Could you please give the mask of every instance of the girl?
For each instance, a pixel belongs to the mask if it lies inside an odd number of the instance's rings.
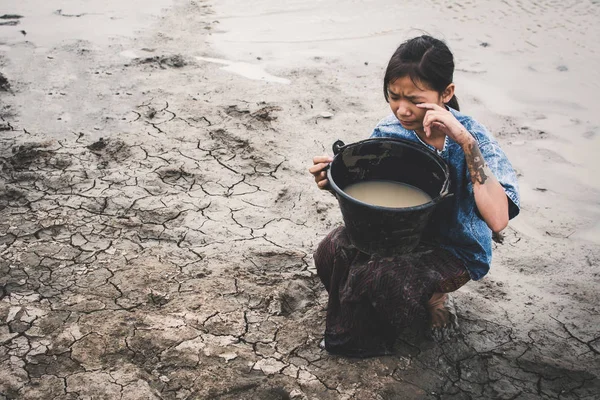
[[[438,153],[447,163],[450,170],[452,199],[440,204],[435,221],[431,224],[420,245],[411,253],[400,257],[384,258],[359,252],[350,243],[344,227],[337,228],[320,243],[314,257],[319,276],[329,294],[324,345],[329,352],[353,356],[371,356],[391,353],[396,338],[401,331],[422,321],[428,321],[434,334],[456,325],[448,303],[448,292],[455,291],[471,279],[479,280],[489,272],[492,249],[492,232],[500,232],[519,211],[519,198],[516,175],[510,163],[496,141],[480,123],[460,112],[453,81],[454,63],[452,54],[444,42],[425,35],[403,42],[392,56],[386,70],[383,85],[384,96],[393,113],[378,123],[370,137],[376,138],[391,137],[412,140]],[[309,170],[320,189],[327,188],[328,183],[324,169],[333,159],[327,156],[317,156]]]

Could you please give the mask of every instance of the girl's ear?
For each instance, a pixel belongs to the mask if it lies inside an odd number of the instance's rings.
[[[443,92],[442,95],[442,99],[444,104],[449,102],[452,98],[454,96],[455,90],[455,85],[454,83],[450,83]]]

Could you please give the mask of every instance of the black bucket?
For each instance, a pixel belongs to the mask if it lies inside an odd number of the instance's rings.
[[[445,198],[449,196],[449,169],[444,160],[432,151],[420,144],[403,139],[377,138],[360,141],[347,145],[338,140],[333,146],[334,158],[327,172],[330,188],[337,197],[348,234],[354,246],[365,253],[386,256],[409,253],[419,244],[422,235],[437,205]],[[431,197],[432,201],[415,207],[397,208],[383,207],[365,203],[351,197],[343,191],[348,185],[365,180],[383,180],[401,182],[421,189]]]

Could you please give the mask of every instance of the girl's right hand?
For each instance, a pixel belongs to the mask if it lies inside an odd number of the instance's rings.
[[[328,185],[327,174],[324,170],[333,160],[330,156],[324,155],[322,156],[317,156],[313,158],[313,166],[309,168],[309,172],[314,176],[315,181],[320,189],[326,189]]]

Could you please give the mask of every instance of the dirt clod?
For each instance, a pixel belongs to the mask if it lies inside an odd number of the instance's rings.
[[[7,78],[1,73],[0,74],[0,91],[9,91],[10,89],[10,84]]]

